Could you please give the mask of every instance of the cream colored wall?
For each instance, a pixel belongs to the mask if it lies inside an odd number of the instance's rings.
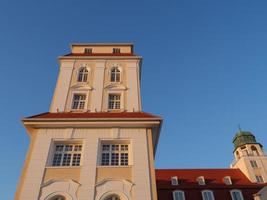
[[[66,61],[61,61],[60,66],[60,68],[57,82],[53,97],[52,102],[50,108],[50,112],[55,112],[59,111],[60,112],[65,111],[65,107],[70,85],[73,68],[75,61],[73,60],[64,60]]]
[[[72,46],[72,53],[84,53],[84,49],[87,48],[91,48],[93,49],[93,53],[113,53],[113,48],[120,48],[120,52],[123,53],[131,53],[131,46],[118,46],[120,45],[112,46],[97,46],[91,45],[87,45],[85,46]]]
[[[93,112],[106,111],[108,110],[108,93],[117,93],[121,94],[122,101],[121,103],[123,111],[134,112],[141,111],[140,84],[139,72],[140,68],[138,59],[133,60],[97,60],[61,61],[60,70],[56,88],[54,94],[50,110],[50,112],[64,111],[67,112],[71,111],[72,101],[74,93],[82,93],[87,95],[87,98],[85,110]],[[122,71],[122,79],[120,83],[110,83],[110,71],[113,66],[118,66]],[[88,83],[77,83],[77,72],[79,68],[85,66],[89,69]]]
[[[111,179],[109,178],[116,179],[123,179],[127,180],[132,181],[132,168],[131,166],[121,167],[109,167],[99,166],[98,168],[97,166],[96,178],[96,182],[100,182],[106,179]]]
[[[20,194],[16,196],[18,200],[31,199],[38,199],[39,192],[42,188],[42,184],[53,178],[54,174],[56,179],[67,178],[78,180],[78,175],[80,185],[77,192],[77,199],[82,200],[95,199],[95,186],[99,180],[109,176],[107,172],[104,168],[97,168],[98,164],[100,148],[100,141],[112,139],[119,140],[130,141],[131,147],[131,152],[130,159],[133,164],[131,168],[131,176],[128,168],[121,168],[122,172],[120,177],[117,172],[117,178],[122,178],[125,177],[125,180],[131,180],[134,185],[132,192],[132,200],[154,200],[151,184],[153,177],[152,171],[153,164],[151,158],[153,152],[151,152],[151,142],[148,136],[145,128],[96,128],[98,129],[88,128],[60,128],[56,129],[38,129],[36,136],[36,141],[31,154],[22,186]],[[72,167],[63,169],[52,168],[47,165],[52,158],[48,159],[50,146],[53,140],[70,140],[68,141],[78,140],[83,142],[83,152],[82,165],[79,169],[79,172]],[[111,178],[116,178],[112,177],[118,169],[112,169]],[[68,176],[67,174],[68,171],[74,175]]]
[[[57,167],[59,168],[50,167],[52,168],[46,168],[44,173],[43,182],[46,182],[53,179],[63,180],[67,180],[69,179],[73,180],[77,182],[79,182],[80,178],[80,167],[76,168],[62,167],[63,168]]]

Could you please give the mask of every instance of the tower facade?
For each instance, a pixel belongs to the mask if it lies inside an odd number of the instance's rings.
[[[258,183],[266,183],[267,181],[267,158],[261,144],[257,142],[255,137],[251,132],[243,131],[239,131],[235,136],[233,140],[233,141],[235,148],[234,152],[235,160],[230,167],[235,168],[239,168],[247,177],[251,182]]]
[[[157,196],[155,179],[154,158],[162,121],[160,117],[148,113],[142,112],[140,91],[141,57],[134,54],[132,44],[72,44],[71,53],[64,56],[59,57],[60,68],[57,83],[49,112],[22,119],[31,140],[21,177],[15,196],[16,200],[36,199],[43,200],[156,200]]]

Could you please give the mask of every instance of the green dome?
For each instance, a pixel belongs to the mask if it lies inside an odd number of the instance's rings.
[[[235,138],[234,136],[233,141],[235,148],[235,149],[246,144],[258,144],[255,137],[251,132],[245,131],[238,131],[240,132],[236,133]]]

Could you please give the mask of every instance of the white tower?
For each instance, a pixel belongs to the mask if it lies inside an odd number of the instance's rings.
[[[261,144],[256,141],[255,137],[252,133],[244,131],[239,131],[235,136],[233,140],[233,141],[235,148],[234,152],[235,160],[230,167],[234,168],[238,168],[247,176],[250,181],[254,182],[263,183],[267,182],[267,158],[265,154]]]
[[[140,84],[141,57],[133,54],[133,44],[72,44],[71,49],[71,54],[59,57],[60,67],[59,75],[51,106],[50,112],[25,118],[23,122],[31,139],[30,145],[20,180],[16,191],[15,200],[151,200],[157,200],[154,165],[154,157],[159,136],[162,119],[158,117],[141,111]]]

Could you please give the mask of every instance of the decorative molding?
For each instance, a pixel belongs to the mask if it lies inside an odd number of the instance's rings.
[[[76,194],[80,184],[70,179],[66,180],[60,180],[52,179],[42,184],[41,187],[40,200],[48,200],[54,196],[59,195],[65,196],[66,200],[78,200]]]

